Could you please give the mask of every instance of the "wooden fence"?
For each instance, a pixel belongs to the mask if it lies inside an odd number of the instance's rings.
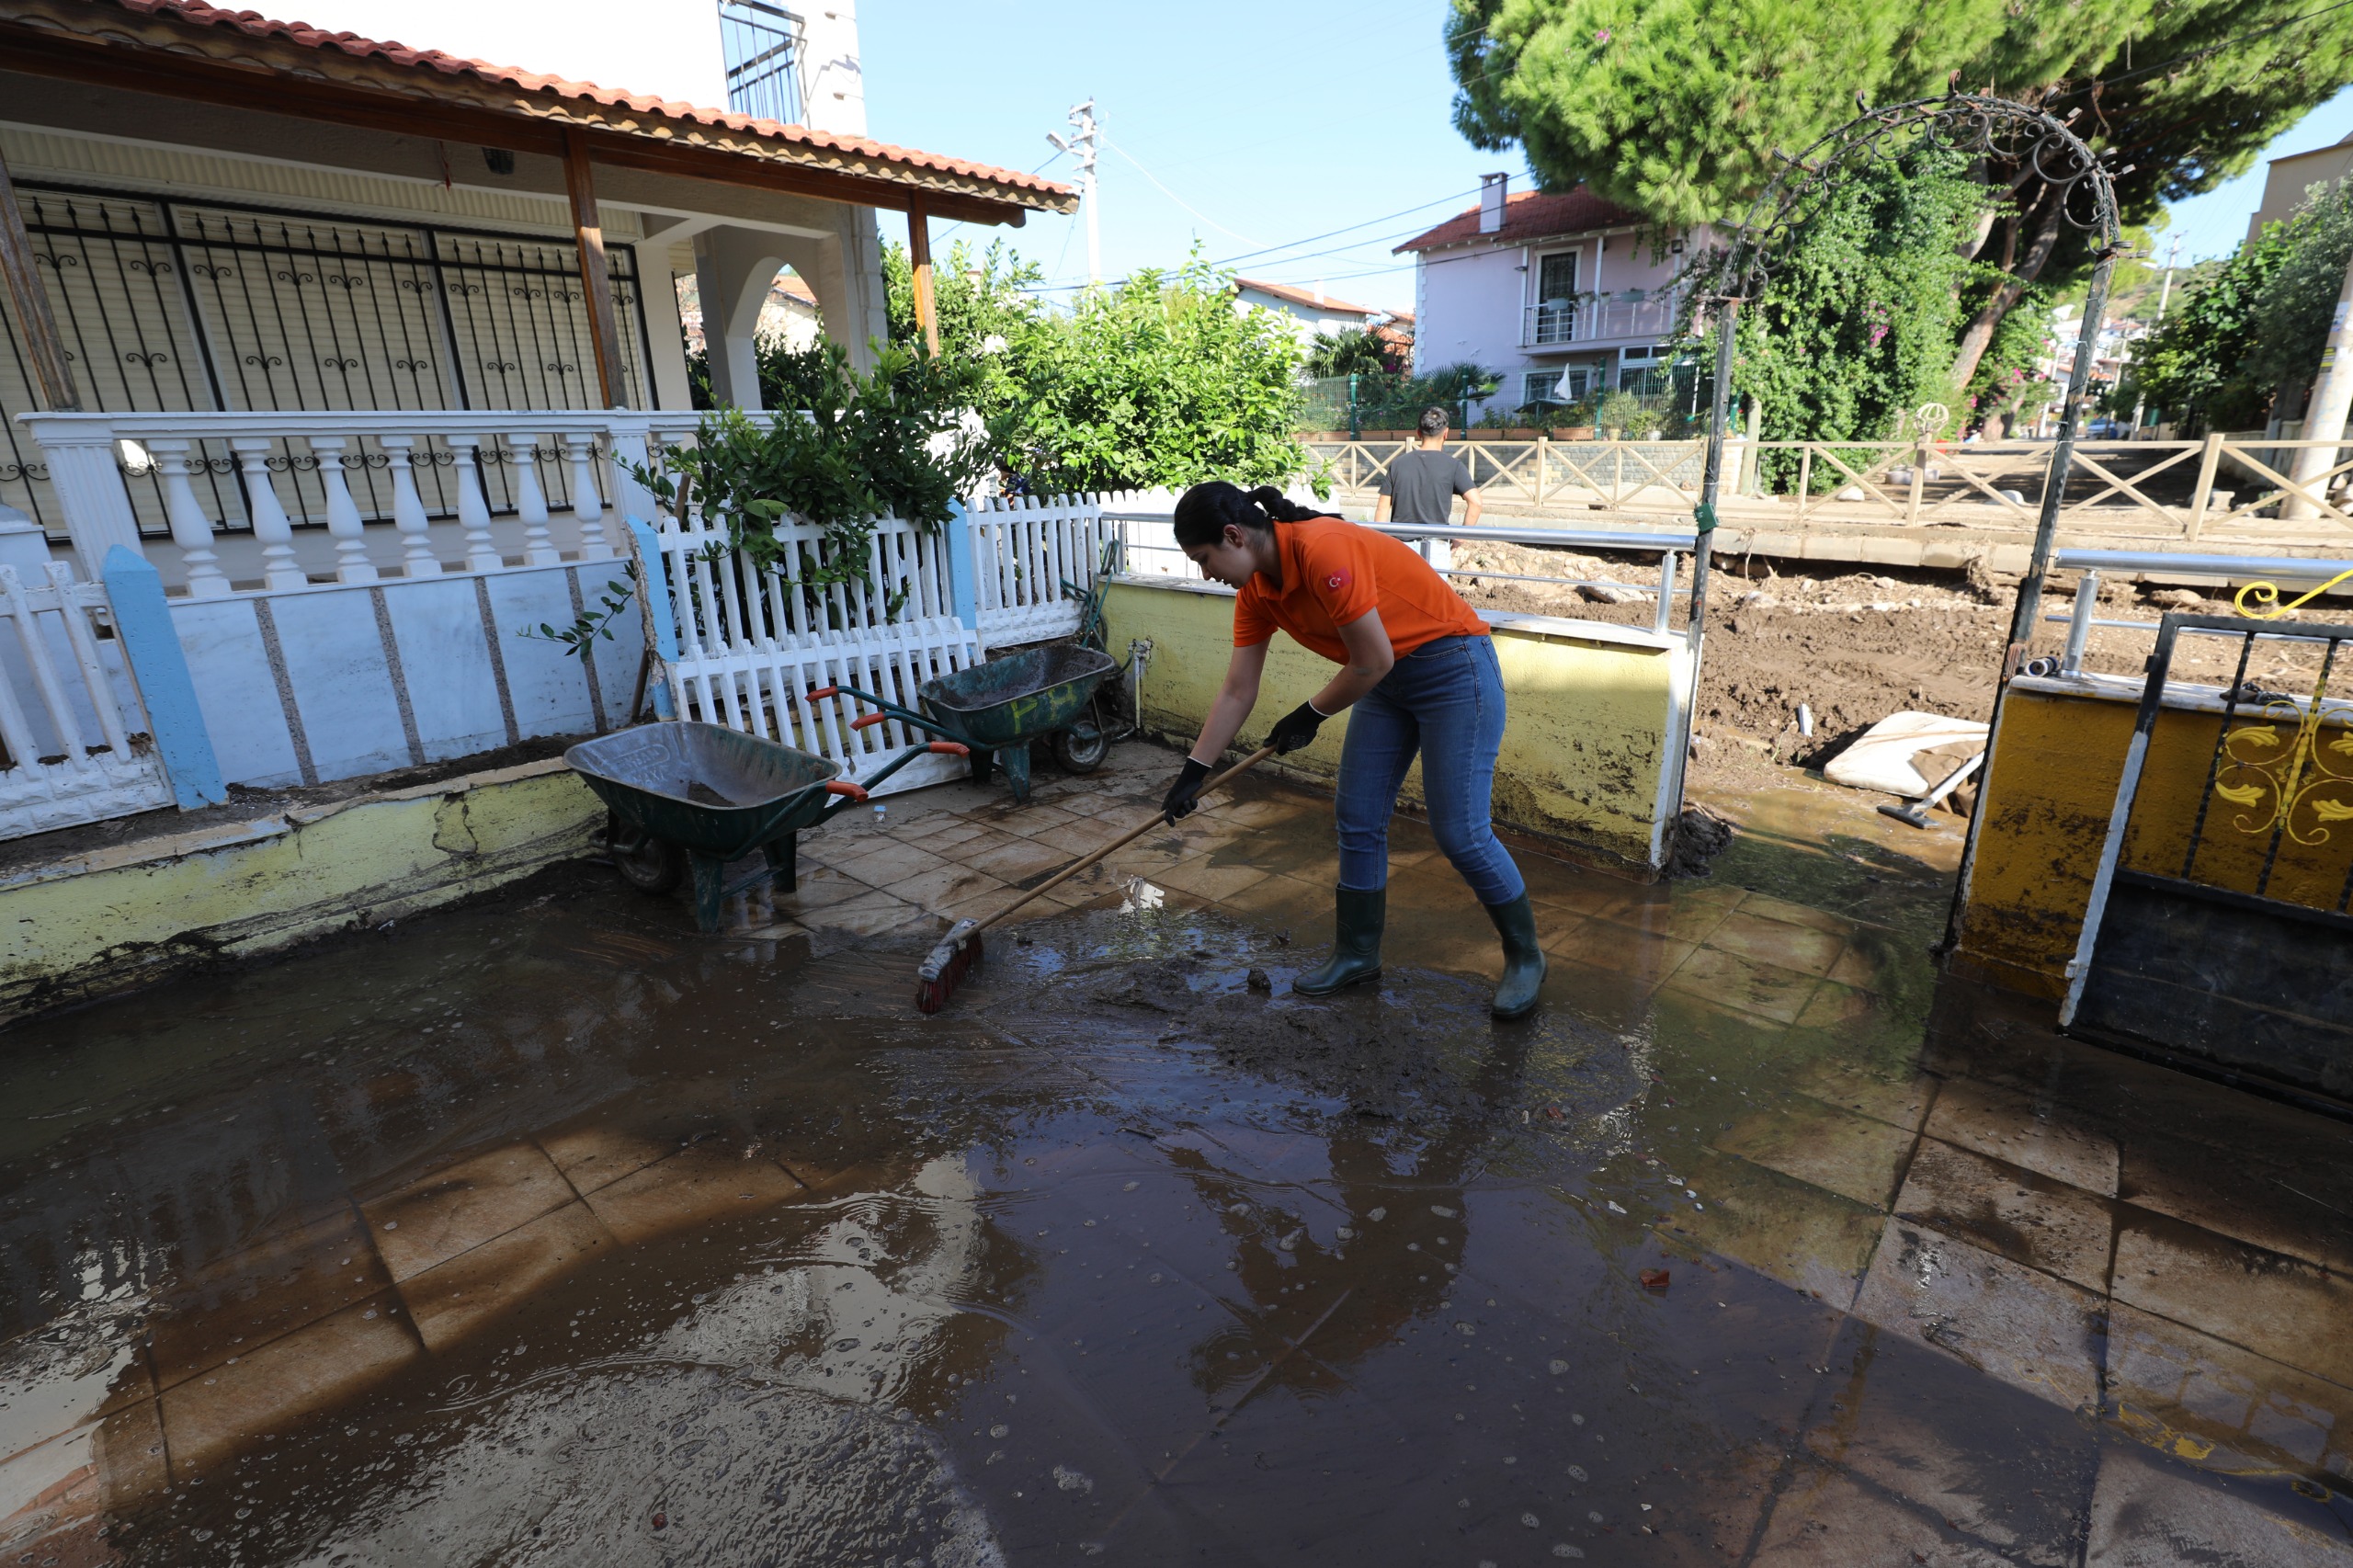
[[[2200,440],[2078,442],[2059,518],[2063,532],[2192,542],[2222,539],[2340,545],[2353,522],[2353,498],[2337,494],[2353,466],[2353,446],[2218,432]],[[2054,447],[2042,441],[1956,443],[1757,441],[1728,441],[1720,512],[1727,524],[1768,530],[1838,526],[1958,527],[2000,534],[2031,534],[2038,522]],[[1451,443],[1488,505],[1688,516],[1699,491],[1705,448],[1700,441],[1568,440],[1466,440]],[[1371,491],[1406,441],[1309,442],[1314,470],[1342,491]],[[2288,478],[2301,449],[2332,446],[2331,466],[2321,478],[2300,485]]]

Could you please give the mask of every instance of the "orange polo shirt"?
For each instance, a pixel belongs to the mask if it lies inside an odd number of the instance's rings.
[[[1301,644],[1336,663],[1347,664],[1348,654],[1337,629],[1377,608],[1395,653],[1400,657],[1433,641],[1454,635],[1485,635],[1489,630],[1466,602],[1406,542],[1336,517],[1275,525],[1283,586],[1277,592],[1256,574],[1239,591],[1234,614],[1235,646],[1265,644],[1278,629],[1287,631]]]

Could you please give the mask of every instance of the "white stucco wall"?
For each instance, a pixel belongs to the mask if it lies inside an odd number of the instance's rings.
[[[709,107],[725,108],[726,95],[717,6],[709,0],[305,0],[296,9],[303,20],[320,28],[523,68],[527,71]]]
[[[1581,234],[1528,244],[1459,247],[1421,255],[1418,267],[1415,372],[1426,375],[1449,364],[1471,361],[1504,378],[1495,402],[1508,408],[1521,403],[1525,373],[1604,358],[1614,366],[1620,347],[1641,347],[1665,337],[1665,333],[1601,339],[1537,353],[1522,348],[1527,310],[1535,304],[1541,256],[1570,251],[1578,253],[1576,291],[1614,295],[1636,289],[1651,293],[1669,289],[1683,265],[1683,256],[1654,255],[1652,245],[1634,233],[1620,231],[1603,235]],[[1704,231],[1687,239],[1687,251],[1694,253],[1707,243]]]
[[[1427,375],[1447,365],[1470,360],[1492,370],[1517,369],[1522,357],[1518,347],[1524,282],[1519,246],[1506,249],[1452,250],[1423,255],[1420,265],[1423,287],[1415,340],[1415,372]]]

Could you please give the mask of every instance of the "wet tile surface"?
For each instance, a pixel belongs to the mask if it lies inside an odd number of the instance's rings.
[[[808,836],[799,892],[739,895],[719,937],[586,867],[554,870],[483,906],[14,1029],[0,1081],[73,1114],[0,1125],[0,1426],[40,1460],[1,1470],[0,1557],[80,1562],[993,1563],[2007,1563],[2345,1562],[2353,1402],[2341,1267],[2353,1251],[2345,1130],[2061,1040],[2035,1008],[1936,973],[1950,848],[1824,794],[1725,801],[1745,827],[1708,881],[1647,887],[1523,856],[1553,967],[1536,1018],[1502,1028],[1486,1017],[1495,935],[1418,824],[1396,824],[1383,982],[1319,1004],[1287,990],[1329,939],[1329,802],[1269,784],[1140,841],[999,929],[949,1010],[926,1020],[909,1006],[914,961],[949,916],[992,911],[1150,809],[1168,758],[1131,747],[1091,780],[1039,771],[1036,806],[962,785],[901,798]]]
[[[1854,1306],[1856,1314],[1877,1327],[1950,1352],[1987,1376],[2071,1410],[2096,1404],[2102,1352],[2098,1296],[1909,1220],[1891,1217]]]
[[[2119,1155],[2113,1140],[2096,1128],[2082,1124],[2065,1105],[1993,1085],[1963,1081],[1948,1084],[1931,1114],[1927,1131],[1939,1139],[2096,1194],[2110,1197],[2116,1192]]]
[[[2082,1191],[1933,1139],[1924,1139],[1917,1147],[1895,1206],[1898,1214],[2096,1292],[2107,1291],[2115,1221],[2111,1205]]]

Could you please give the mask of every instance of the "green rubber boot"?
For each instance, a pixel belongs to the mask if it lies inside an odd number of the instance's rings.
[[[1534,915],[1527,893],[1508,903],[1483,906],[1500,935],[1505,957],[1505,970],[1490,1006],[1496,1018],[1511,1019],[1524,1017],[1536,1007],[1548,960],[1539,945]]]
[[[1291,983],[1294,994],[1311,996],[1328,995],[1352,984],[1377,979],[1381,972],[1381,943],[1385,922],[1385,889],[1361,891],[1340,888],[1336,890],[1336,940],[1331,957],[1315,969],[1298,975]]]

